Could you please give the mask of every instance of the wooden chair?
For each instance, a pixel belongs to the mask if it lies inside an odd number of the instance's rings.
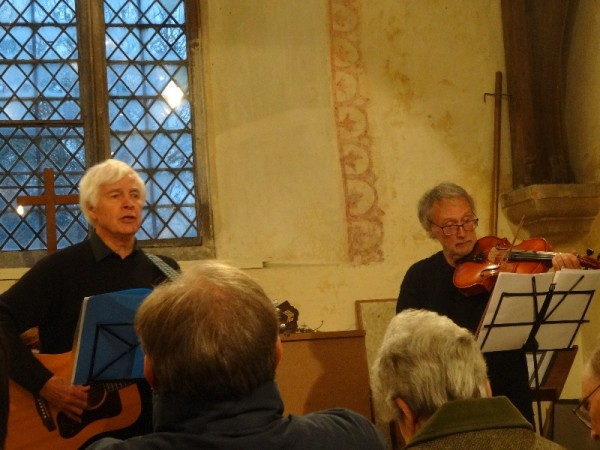
[[[395,311],[397,298],[389,299],[356,300],[355,307],[358,328],[365,331],[365,341],[369,373],[371,375],[371,369],[389,323],[396,313]],[[404,445],[403,440],[396,426],[395,422],[387,422],[380,419],[377,408],[377,405],[373,405],[375,423],[385,436],[389,448],[393,450],[401,449]]]
[[[570,371],[576,356],[579,347],[575,344],[572,348],[564,350],[557,350],[552,352],[552,356],[547,370],[540,381],[539,389],[533,384],[531,388],[533,401],[537,403],[537,414],[541,416],[541,402],[550,402],[546,415],[546,419],[542,427],[540,418],[541,435],[552,439],[554,424],[554,406],[558,402]]]

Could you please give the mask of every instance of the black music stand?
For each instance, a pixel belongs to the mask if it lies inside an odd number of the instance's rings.
[[[88,384],[95,381],[133,380],[143,378],[143,353],[133,327],[133,323],[136,311],[141,303],[152,290],[139,288],[101,294],[85,298],[82,307],[75,337],[74,350],[75,361],[72,384]]]
[[[533,353],[534,375],[536,390],[540,387],[538,360],[536,355],[540,352],[571,349],[582,323],[588,322],[585,318],[595,292],[600,285],[600,271],[593,271],[564,269],[556,273],[526,274],[500,273],[499,275],[477,334],[477,339],[483,352],[488,352],[523,349],[527,352]],[[541,407],[538,399],[538,417],[541,431]]]

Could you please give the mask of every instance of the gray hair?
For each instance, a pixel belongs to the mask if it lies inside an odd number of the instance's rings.
[[[394,401],[397,397],[403,399],[418,418],[428,419],[445,403],[454,400],[488,397],[486,363],[472,333],[466,329],[460,327],[448,318],[431,311],[409,309],[400,313],[393,318],[387,329],[376,360],[372,368],[373,378],[372,384],[376,403],[381,410],[381,415],[384,420],[403,419],[404,415]]]
[[[236,399],[251,392],[259,386],[274,379],[276,363],[275,351],[279,330],[278,316],[274,305],[259,285],[241,270],[216,261],[204,261],[187,268],[180,277],[157,287],[140,306],[135,318],[135,328],[145,352],[150,361],[157,383],[157,390],[213,401]]]
[[[589,374],[596,378],[600,378],[600,346],[597,346],[592,352],[592,353],[586,364],[585,368]]]
[[[469,193],[462,187],[453,183],[445,182],[439,184],[424,194],[418,202],[418,217],[421,224],[430,237],[432,237],[431,230],[431,212],[435,203],[442,199],[457,198],[462,198],[467,201],[473,213],[475,213],[475,207],[473,199]]]
[[[89,224],[94,226],[87,212],[87,205],[96,206],[98,199],[99,189],[101,185],[115,183],[128,176],[132,177],[139,191],[142,204],[146,201],[146,190],[144,182],[136,171],[129,165],[121,161],[113,159],[108,159],[89,168],[80,180],[79,193],[81,211]]]

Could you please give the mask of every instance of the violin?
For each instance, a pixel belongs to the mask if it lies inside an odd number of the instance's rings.
[[[485,292],[491,292],[498,276],[502,272],[534,274],[547,272],[552,266],[552,260],[556,253],[551,251],[551,247],[544,238],[533,238],[525,240],[517,245],[513,245],[505,238],[500,238],[492,236],[487,236],[478,240],[472,252],[459,260],[454,272],[453,279],[454,285],[465,295],[473,295]],[[588,249],[587,256],[577,256],[582,267],[596,269],[600,268],[600,260],[591,257],[592,251]]]

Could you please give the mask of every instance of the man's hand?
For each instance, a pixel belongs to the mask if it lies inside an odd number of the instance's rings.
[[[555,271],[557,271],[563,268],[576,269],[580,269],[581,267],[579,260],[575,253],[558,253],[554,255],[552,260],[552,264]]]
[[[71,419],[79,423],[82,421],[80,417],[87,405],[89,386],[75,386],[68,382],[64,377],[53,375],[40,390],[40,395],[56,408],[60,410]]]

